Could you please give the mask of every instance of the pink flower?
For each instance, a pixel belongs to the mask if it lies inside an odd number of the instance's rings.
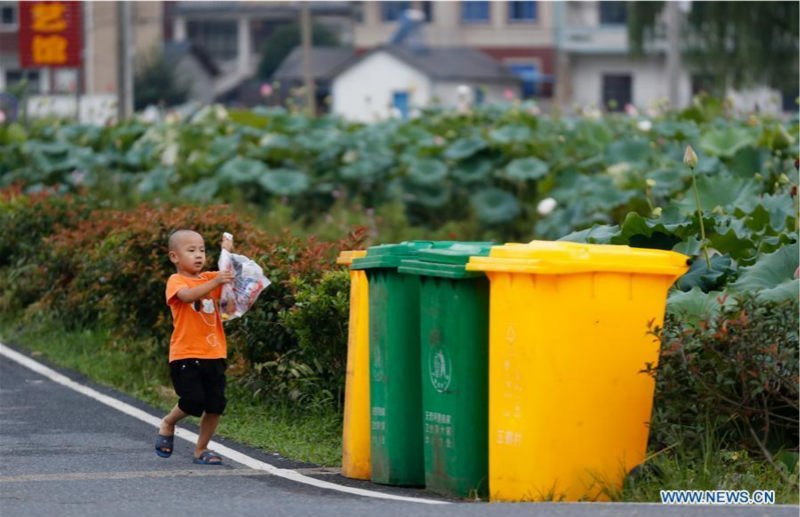
[[[505,99],[510,101],[511,100],[514,98],[514,93],[511,89],[507,89],[504,91],[504,95]]]
[[[373,208],[370,208],[366,209],[366,215],[370,217],[372,217],[374,214],[374,210]]]
[[[331,196],[335,199],[337,199],[341,197],[341,191],[337,190],[333,190],[331,193]]]
[[[628,115],[632,117],[637,117],[639,113],[637,108],[633,105],[631,103],[627,103],[625,106],[625,110]]]
[[[443,145],[445,142],[445,140],[441,137],[442,136],[436,135],[433,140],[436,145],[439,146]]]
[[[1,124],[6,121],[6,116],[4,112],[5,111],[0,110],[0,124]]]
[[[273,92],[272,86],[267,83],[263,83],[260,89],[260,92],[262,96],[266,97],[270,96]]]

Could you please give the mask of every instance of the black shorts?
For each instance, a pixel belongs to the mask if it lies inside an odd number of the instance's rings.
[[[212,414],[223,414],[226,404],[225,391],[226,383],[225,372],[227,368],[227,363],[225,359],[193,359],[189,358],[169,362],[170,374],[176,394],[179,396],[178,407],[187,414],[200,417],[204,412]]]

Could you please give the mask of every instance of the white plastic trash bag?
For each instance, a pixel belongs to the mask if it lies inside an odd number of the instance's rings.
[[[245,256],[232,253],[223,248],[220,255],[218,266],[220,271],[228,270],[234,273],[233,281],[223,285],[220,299],[221,315],[224,322],[242,316],[253,304],[259,295],[270,283],[264,274],[262,269],[257,263]],[[232,234],[225,233],[222,238],[232,240]]]

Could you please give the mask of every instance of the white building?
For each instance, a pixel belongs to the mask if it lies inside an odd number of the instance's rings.
[[[351,120],[370,122],[391,117],[413,117],[417,108],[431,104],[438,104],[454,107],[465,107],[469,104],[491,103],[503,100],[508,89],[516,96],[520,88],[520,80],[500,62],[477,50],[461,47],[420,48],[416,49],[405,45],[384,45],[354,59],[342,67],[333,78],[331,90],[333,100],[332,111]]]
[[[621,110],[629,103],[642,109],[653,101],[670,98],[670,76],[667,63],[667,43],[664,11],[656,29],[656,38],[645,45],[644,55],[638,58],[631,55],[627,31],[627,2],[609,1],[597,1],[577,2],[554,2],[555,45],[557,50],[556,98],[562,105],[569,106],[573,104],[609,108],[609,100],[614,109]],[[728,90],[735,109],[745,112],[757,109],[763,112],[779,113],[785,108],[780,91],[760,87],[741,92]],[[676,71],[677,93],[675,104],[679,107],[688,107],[694,95],[703,89],[702,78],[691,75],[687,68],[679,64]],[[683,8],[688,7],[688,2],[679,2],[678,17],[686,16]]]

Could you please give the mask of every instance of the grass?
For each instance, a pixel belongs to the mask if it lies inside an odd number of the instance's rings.
[[[0,340],[18,345],[28,350],[36,357],[44,358],[54,364],[80,372],[93,382],[113,388],[131,395],[165,412],[175,405],[177,399],[169,379],[166,356],[161,365],[134,352],[141,349],[103,329],[68,330],[56,322],[43,320],[22,325],[15,319],[5,316],[0,321]],[[341,416],[334,411],[303,412],[287,404],[277,404],[254,398],[247,390],[230,381],[227,393],[228,406],[217,430],[218,435],[296,460],[327,466],[339,466],[341,458]],[[188,421],[198,423],[198,418],[189,417]]]
[[[166,361],[160,366],[133,351],[142,349],[115,336],[108,330],[69,331],[55,321],[42,320],[23,325],[13,318],[6,316],[0,319],[0,340],[16,344],[57,365],[79,371],[92,381],[128,393],[166,412],[174,404],[176,398],[169,382]],[[700,444],[689,444],[652,456],[635,473],[627,478],[622,490],[607,490],[611,500],[631,502],[660,502],[660,491],[671,489],[719,490],[775,490],[776,502],[786,504],[798,504],[798,484],[787,484],[770,464],[743,451],[728,451],[710,435]],[[287,404],[278,404],[254,398],[248,390],[231,381],[228,390],[229,405],[218,429],[218,435],[296,460],[328,466],[339,466],[341,455],[341,417],[336,411],[305,413]],[[793,479],[798,479],[797,453],[778,455]]]
[[[780,504],[798,504],[798,487],[787,483],[770,464],[760,459],[751,457],[746,451],[731,451],[722,449],[712,444],[699,454],[677,449],[673,452],[660,455],[645,463],[637,473],[627,477],[620,499],[626,501],[660,501],[660,490],[746,490],[752,493],[756,490],[774,490],[776,502]],[[793,478],[797,480],[798,473],[795,453],[794,464],[789,469]]]
[[[776,504],[798,504],[798,477],[800,470],[797,452],[782,452],[774,456],[783,472],[779,472],[773,465],[759,457],[754,457],[745,450],[729,450],[720,436],[709,427],[698,443],[686,444],[681,439],[664,451],[650,455],[626,480],[619,498],[628,501],[660,501],[660,490],[746,490],[752,493],[757,490],[774,490]],[[794,480],[793,484],[786,479]]]

